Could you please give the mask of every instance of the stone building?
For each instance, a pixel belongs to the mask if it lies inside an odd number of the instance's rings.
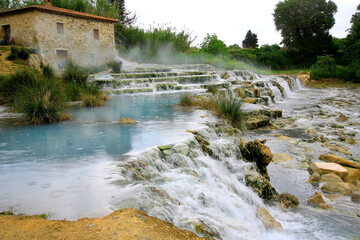
[[[50,64],[54,69],[61,70],[68,59],[69,58],[81,65],[99,65],[115,59],[115,52],[114,25],[118,20],[56,7],[52,6],[50,0],[46,0],[45,5],[37,5],[0,12],[0,44],[8,44],[13,41],[15,45],[33,48],[41,60],[43,64]]]

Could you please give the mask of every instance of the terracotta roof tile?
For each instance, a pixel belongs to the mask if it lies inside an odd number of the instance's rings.
[[[33,5],[27,7],[5,11],[0,12],[0,16],[2,15],[6,15],[18,12],[30,11],[31,10],[37,10],[51,12],[53,13],[66,15],[83,18],[95,20],[110,22],[115,23],[119,21],[115,19],[114,19],[86,13],[76,11],[52,6],[38,5]]]

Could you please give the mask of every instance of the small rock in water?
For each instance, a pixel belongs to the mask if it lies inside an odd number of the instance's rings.
[[[326,162],[331,162],[339,164],[343,166],[345,166],[360,169],[360,165],[352,162],[343,158],[333,155],[329,154],[327,155],[323,154],[318,158]]]
[[[273,154],[273,162],[276,163],[280,163],[287,162],[292,160],[292,156],[289,155],[284,153],[275,153],[277,154]]]
[[[322,196],[323,195],[319,192],[316,192],[315,195],[312,196],[307,200],[309,204],[319,207],[323,209],[332,208],[332,206],[327,204],[326,203]]]
[[[266,228],[273,229],[279,231],[283,231],[283,229],[281,223],[275,220],[265,208],[258,208],[257,213],[258,217],[262,220],[263,223]]]
[[[340,113],[340,114],[336,120],[342,122],[344,122],[348,120],[350,118],[346,117],[343,113]]]
[[[316,172],[320,175],[326,174],[329,173],[333,173],[339,176],[339,177],[343,177],[347,175],[348,172],[347,169],[336,163],[320,162],[313,162],[315,163],[311,163],[308,169],[309,172],[312,173]]]
[[[279,197],[280,206],[286,208],[294,207],[295,206],[299,205],[299,201],[298,200],[294,195],[286,193],[281,193]]]
[[[136,121],[128,117],[122,117],[119,122],[121,124],[135,124],[136,122]]]
[[[353,191],[352,194],[351,198],[354,200],[360,200],[360,191]]]
[[[349,137],[347,140],[347,144],[348,143],[352,145],[355,145],[356,143],[355,139],[353,137]]]
[[[320,175],[316,172],[315,172],[309,177],[308,182],[312,183],[321,181],[320,180]]]
[[[351,191],[351,187],[349,183],[341,182],[326,182],[321,188],[322,191],[330,193],[340,193],[346,195],[351,195],[352,189]]]
[[[320,178],[320,182],[343,182],[341,178],[335,174],[333,173],[329,173],[327,174],[323,174]]]
[[[165,145],[161,146],[158,146],[158,149],[162,151],[168,150],[172,148],[171,147],[170,145]]]

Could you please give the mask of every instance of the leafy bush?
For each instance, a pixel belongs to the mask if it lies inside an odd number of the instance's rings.
[[[6,59],[10,61],[12,61],[18,59],[18,51],[19,51],[16,47],[12,46],[11,47],[9,57],[8,55]]]
[[[108,101],[109,99],[109,98],[101,93],[99,93],[95,95],[89,94],[84,94],[82,98],[83,104],[84,106],[89,107],[95,107],[102,106],[104,105],[104,101]]]
[[[88,75],[83,68],[71,61],[68,61],[68,63],[65,68],[65,69],[62,74],[62,78],[65,83],[71,84],[71,83],[75,84],[79,86],[83,86],[86,85]]]
[[[47,65],[42,68],[42,73],[44,77],[50,79],[50,78],[54,78],[55,76],[54,71],[51,66]]]
[[[30,52],[28,49],[22,48],[18,51],[17,57],[23,60],[27,60],[29,58]]]
[[[111,61],[107,63],[107,66],[111,68],[113,73],[120,73],[121,71],[122,66],[122,62],[120,61],[119,61],[113,60],[115,61]]]
[[[213,55],[220,55],[225,56],[229,54],[229,51],[224,42],[218,39],[216,34],[211,35],[207,34],[207,36],[206,36],[201,44],[201,50],[205,53]]]
[[[94,95],[86,94],[85,94],[82,99],[83,103],[84,106],[89,107],[93,107],[102,106],[104,103],[101,99]]]
[[[347,80],[347,81],[354,80],[355,78],[356,73],[354,69],[350,66],[343,66],[337,65],[336,68],[336,77],[340,79]]]
[[[26,84],[19,88],[14,101],[14,105],[17,110],[24,113],[24,120],[31,124],[54,123],[61,121],[65,118],[66,97],[63,91],[62,84],[60,81],[55,79],[39,78],[34,83],[30,84]]]
[[[15,60],[19,58],[23,60],[27,60],[29,58],[30,52],[28,49],[22,48],[20,50],[17,48],[13,46],[11,46],[10,53],[8,57],[7,55],[7,60],[11,61]]]
[[[336,66],[335,59],[328,55],[324,55],[326,56],[320,56],[315,64],[311,66],[311,77],[317,80],[319,80],[322,78],[329,78],[336,77]]]
[[[2,83],[0,87],[0,92],[3,98],[4,98],[4,102],[8,103],[13,102],[16,92],[20,87],[27,85],[31,85],[36,81],[36,77],[35,72],[29,69],[22,69],[13,74],[12,74],[7,77],[3,77]]]
[[[183,95],[182,96],[179,103],[180,106],[194,106],[194,104],[193,97],[188,93],[187,93]]]
[[[186,30],[179,31],[175,28],[167,25],[161,25],[163,26],[150,27],[150,29],[146,30],[136,27],[127,27],[115,26],[116,39],[119,40],[118,44],[122,45],[126,49],[137,47],[142,51],[142,56],[146,55],[150,57],[155,55],[165,47],[163,46],[169,46],[176,51],[183,52],[187,51],[194,40]]]
[[[217,95],[215,99],[216,110],[218,114],[228,120],[233,127],[235,127],[239,129],[243,129],[243,122],[245,119],[245,115],[243,111],[243,103],[240,98],[236,97],[231,91],[232,90],[228,90],[227,94],[217,94]]]
[[[218,92],[219,86],[215,85],[207,85],[206,87],[207,91],[213,94],[214,95]]]
[[[83,88],[79,86],[75,83],[69,83],[65,84],[65,92],[68,100],[71,101],[80,101],[82,97]]]

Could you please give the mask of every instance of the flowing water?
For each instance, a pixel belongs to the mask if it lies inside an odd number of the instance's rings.
[[[217,239],[352,239],[360,235],[360,218],[356,216],[360,203],[351,201],[349,197],[341,197],[330,203],[335,210],[320,210],[309,206],[305,200],[319,188],[307,182],[309,175],[306,169],[308,159],[315,160],[326,150],[316,142],[310,143],[304,141],[311,137],[303,130],[313,129],[334,139],[333,132],[337,130],[330,127],[337,115],[333,112],[340,110],[331,104],[346,95],[345,101],[353,103],[343,106],[344,113],[350,117],[349,122],[359,118],[359,96],[356,90],[334,90],[330,93],[326,90],[303,89],[299,80],[294,77],[270,76],[260,76],[250,71],[228,71],[228,77],[220,77],[221,73],[206,65],[161,66],[129,64],[122,75],[107,74],[92,76],[91,81],[96,81],[112,94],[111,101],[104,107],[92,109],[75,108],[71,110],[73,121],[53,125],[33,126],[13,126],[5,122],[0,123],[0,211],[12,210],[18,213],[35,214],[48,213],[52,219],[75,219],[83,217],[98,217],[120,208],[130,207],[142,210],[153,216],[169,221],[180,227],[195,231],[197,225]],[[241,86],[249,97],[253,97],[260,103],[282,109],[285,118],[273,121],[279,124],[292,120],[281,129],[262,131],[247,131],[242,138],[247,141],[254,138],[267,139],[267,144],[273,153],[284,152],[291,154],[295,160],[284,164],[271,163],[268,167],[271,182],[278,192],[289,192],[299,197],[300,207],[286,211],[274,203],[266,203],[250,188],[246,186],[245,176],[254,166],[241,160],[239,148],[234,144],[238,139],[233,135],[219,134],[215,118],[205,111],[174,107],[183,94],[194,91],[201,95],[206,87],[213,84],[234,89]],[[266,229],[256,214],[258,207],[265,207],[275,219],[282,224],[284,231],[279,232]],[[208,141],[213,155],[204,154],[194,137],[187,129],[196,130]],[[355,141],[360,142],[358,125],[346,125],[344,131],[353,134]],[[138,123],[134,125],[121,125],[117,122],[123,115],[135,119]],[[354,160],[359,159],[360,153],[357,145],[349,147]],[[260,105],[249,104],[245,107],[250,111],[266,108]],[[280,142],[276,139],[280,134],[293,138],[287,142]],[[160,150],[155,146],[168,145],[165,150]],[[304,148],[311,148],[313,152],[305,154]],[[255,96],[253,89],[258,89],[261,96]]]

